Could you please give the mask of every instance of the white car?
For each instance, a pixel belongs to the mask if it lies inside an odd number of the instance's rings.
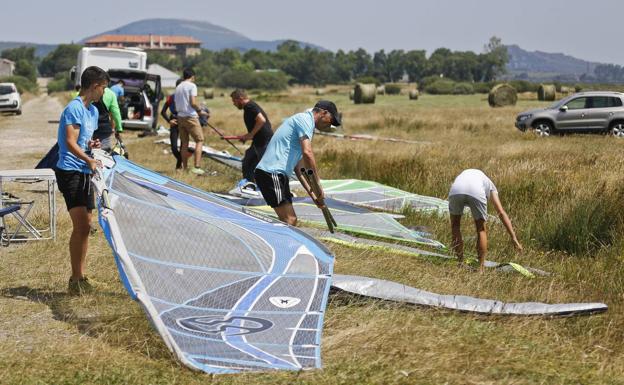
[[[17,115],[21,115],[22,104],[20,95],[14,83],[0,83],[0,112],[11,112]]]

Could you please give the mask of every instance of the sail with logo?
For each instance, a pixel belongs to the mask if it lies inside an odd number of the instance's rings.
[[[278,369],[297,370],[320,367],[320,343],[323,318],[330,286],[334,258],[324,246],[302,232],[276,221],[257,218],[241,207],[209,193],[188,186],[141,167],[119,156],[112,158],[98,152],[96,157],[105,163],[94,178],[98,199],[99,220],[116,259],[121,278],[130,295],[142,304],[148,316],[167,345],[185,365],[210,373],[230,373]]]

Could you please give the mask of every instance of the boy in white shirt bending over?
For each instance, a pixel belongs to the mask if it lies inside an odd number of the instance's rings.
[[[458,175],[452,185],[449,194],[449,206],[452,234],[452,247],[460,263],[464,262],[463,249],[463,242],[460,228],[463,211],[466,205],[470,208],[475,223],[477,234],[477,250],[480,266],[480,272],[484,272],[484,263],[487,250],[487,235],[485,223],[487,219],[487,203],[490,198],[499,216],[511,238],[516,250],[523,250],[517,238],[510,220],[501,203],[495,185],[481,170],[473,169],[467,169]]]

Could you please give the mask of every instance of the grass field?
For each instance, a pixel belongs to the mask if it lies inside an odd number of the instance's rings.
[[[599,135],[540,138],[517,131],[512,125],[516,112],[543,104],[524,96],[514,108],[490,109],[484,95],[458,96],[423,96],[416,102],[404,96],[379,96],[375,105],[352,105],[344,89],[322,96],[335,101],[343,114],[344,132],[373,134],[429,142],[417,144],[341,140],[318,136],[313,139],[322,178],[365,178],[417,193],[445,198],[453,178],[465,168],[482,168],[494,181],[526,251],[515,253],[501,224],[491,224],[489,260],[512,261],[552,272],[552,276],[532,279],[516,274],[490,272],[480,275],[454,266],[386,252],[362,250],[327,244],[336,256],[335,272],[389,279],[439,293],[469,295],[506,301],[577,302],[605,302],[610,310],[600,315],[567,318],[491,317],[394,304],[339,295],[329,297],[322,343],[323,369],[298,373],[273,373],[209,376],[181,367],[152,328],[138,305],[130,300],[120,282],[110,250],[100,232],[90,239],[88,271],[102,286],[97,294],[80,298],[66,296],[69,263],[66,246],[71,229],[66,211],[60,210],[59,241],[15,246],[0,250],[0,384],[446,384],[624,384],[624,280],[623,276],[624,188],[622,141]],[[150,138],[138,139],[129,131],[125,140],[133,161],[206,190],[225,192],[240,178],[238,173],[206,159],[205,167],[218,175],[199,177],[174,171],[174,158]],[[258,98],[276,128],[283,118],[312,106],[318,98],[311,89],[295,89],[284,95],[264,95]],[[232,134],[243,133],[242,114],[224,97],[206,101],[212,111],[211,123]],[[448,219],[409,213],[403,224],[427,226],[445,245],[451,240]],[[463,221],[467,249],[473,250],[474,232],[470,220]],[[214,135],[209,135],[208,143],[223,150],[229,147]],[[24,159],[24,167],[31,167],[40,154]]]

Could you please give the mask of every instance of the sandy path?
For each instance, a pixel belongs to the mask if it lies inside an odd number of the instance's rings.
[[[58,120],[63,108],[60,102],[55,98],[50,97],[44,92],[23,104],[22,116],[0,115],[0,169],[9,169],[32,168],[37,163],[32,161],[40,159],[56,141],[58,124],[50,124],[47,120]]]

